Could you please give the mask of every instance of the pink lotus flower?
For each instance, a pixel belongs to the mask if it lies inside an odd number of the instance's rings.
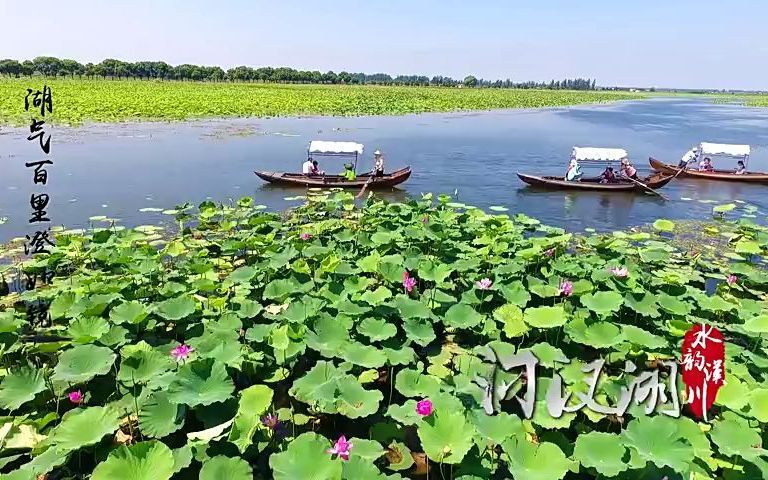
[[[431,401],[427,399],[423,399],[417,403],[416,408],[416,412],[421,416],[428,416],[432,414],[433,410],[433,405]]]
[[[310,239],[312,235],[306,232],[304,232],[300,234],[300,238],[301,240],[306,241]]]
[[[483,290],[485,290],[490,289],[493,283],[490,279],[486,278],[484,278],[477,282],[476,281],[476,285],[478,289]]]
[[[422,219],[422,223],[426,225],[429,221],[429,217],[428,216],[424,216]]]
[[[76,404],[80,404],[83,400],[83,396],[82,392],[78,390],[79,391],[73,391],[68,394],[68,398],[72,403]]]
[[[416,285],[416,280],[410,276],[407,270],[403,273],[403,279],[402,284],[406,292],[408,293],[412,292],[412,291]]]
[[[738,279],[738,278],[736,275],[732,274],[728,276],[726,280],[729,286],[731,286],[737,283]]]
[[[560,295],[565,296],[571,296],[571,295],[573,291],[573,283],[567,280],[565,280],[560,284],[559,293]]]
[[[627,277],[629,272],[627,268],[623,266],[619,267],[615,267],[610,269],[610,272],[616,277],[622,278]]]
[[[555,251],[555,249],[554,248],[550,248],[544,252],[547,257],[551,257],[554,255]]]
[[[188,345],[182,344],[172,349],[170,353],[174,358],[177,362],[184,360],[186,360],[194,349]]]
[[[342,435],[336,442],[332,448],[327,450],[327,454],[328,453],[332,455],[337,455],[345,460],[349,460],[349,455],[352,448],[353,444],[348,442],[346,438]]]

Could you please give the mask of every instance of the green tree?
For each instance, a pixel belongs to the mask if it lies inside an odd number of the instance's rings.
[[[465,86],[470,87],[476,87],[478,83],[478,81],[476,77],[471,75],[469,75],[464,78],[463,82]]]

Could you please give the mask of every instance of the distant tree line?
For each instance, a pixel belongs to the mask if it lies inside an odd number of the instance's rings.
[[[394,85],[423,86],[544,89],[596,90],[595,80],[577,78],[546,82],[530,82],[516,83],[509,79],[491,81],[477,78],[471,75],[459,80],[444,76],[402,75],[394,77],[384,73],[367,74],[363,73],[306,71],[285,67],[267,67],[255,68],[240,66],[225,70],[216,66],[203,66],[187,64],[173,66],[161,61],[126,62],[114,59],[106,59],[97,64],[91,63],[82,64],[74,60],[45,56],[23,61],[10,59],[0,60],[0,75],[20,77],[38,74],[48,77],[124,78],[221,82],[228,81],[278,83]]]

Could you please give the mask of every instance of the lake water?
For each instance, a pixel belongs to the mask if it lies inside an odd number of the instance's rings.
[[[127,226],[168,221],[170,217],[154,212],[139,212],[146,207],[171,208],[183,202],[224,201],[250,195],[272,209],[283,209],[298,202],[284,200],[305,191],[267,185],[253,174],[253,170],[300,171],[310,139],[360,141],[367,147],[362,166],[370,169],[374,149],[384,151],[387,170],[410,164],[414,175],[397,190],[380,194],[396,201],[425,192],[458,194],[459,201],[484,208],[496,205],[533,216],[544,222],[574,230],[609,230],[648,223],[659,217],[675,219],[709,219],[714,202],[747,201],[759,207],[759,216],[768,211],[768,186],[676,179],[660,191],[670,199],[669,203],[650,195],[535,190],[520,181],[515,172],[563,175],[572,145],[627,148],[636,166],[644,173],[649,155],[675,164],[684,152],[701,141],[750,144],[753,149],[749,169],[768,172],[768,110],[682,98],[663,98],[598,106],[582,106],[554,109],[350,118],[324,117],[212,120],[178,123],[97,124],[79,128],[49,127],[52,137],[48,186],[33,189],[32,171],[23,164],[44,158],[37,143],[27,141],[28,130],[0,128],[0,216],[8,219],[0,228],[0,242],[35,231],[27,222],[32,211],[28,201],[33,190],[50,194],[49,216],[54,224],[76,229],[88,225],[88,217],[102,215],[116,218]],[[339,159],[323,159],[320,167],[328,172],[339,172],[343,165]],[[734,167],[736,161],[727,159],[715,166]]]

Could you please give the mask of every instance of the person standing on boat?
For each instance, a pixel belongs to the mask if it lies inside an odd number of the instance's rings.
[[[314,167],[313,162],[311,157],[310,157],[303,163],[302,168],[302,173],[307,176],[312,175]]]
[[[736,168],[734,173],[738,175],[741,175],[746,174],[746,169],[745,165],[743,161],[739,160],[737,163],[737,168]]]
[[[637,175],[637,171],[635,167],[630,163],[627,158],[621,160],[620,174],[629,178],[636,180],[638,179]]]
[[[681,159],[678,165],[678,168],[687,168],[688,165],[696,161],[698,157],[698,148],[694,147],[687,152]]]
[[[582,174],[579,163],[575,158],[572,158],[568,168],[565,175],[565,180],[570,181],[580,181]]]
[[[380,177],[384,175],[384,159],[380,151],[376,150],[374,153],[374,157],[375,163],[373,172],[375,176]]]

